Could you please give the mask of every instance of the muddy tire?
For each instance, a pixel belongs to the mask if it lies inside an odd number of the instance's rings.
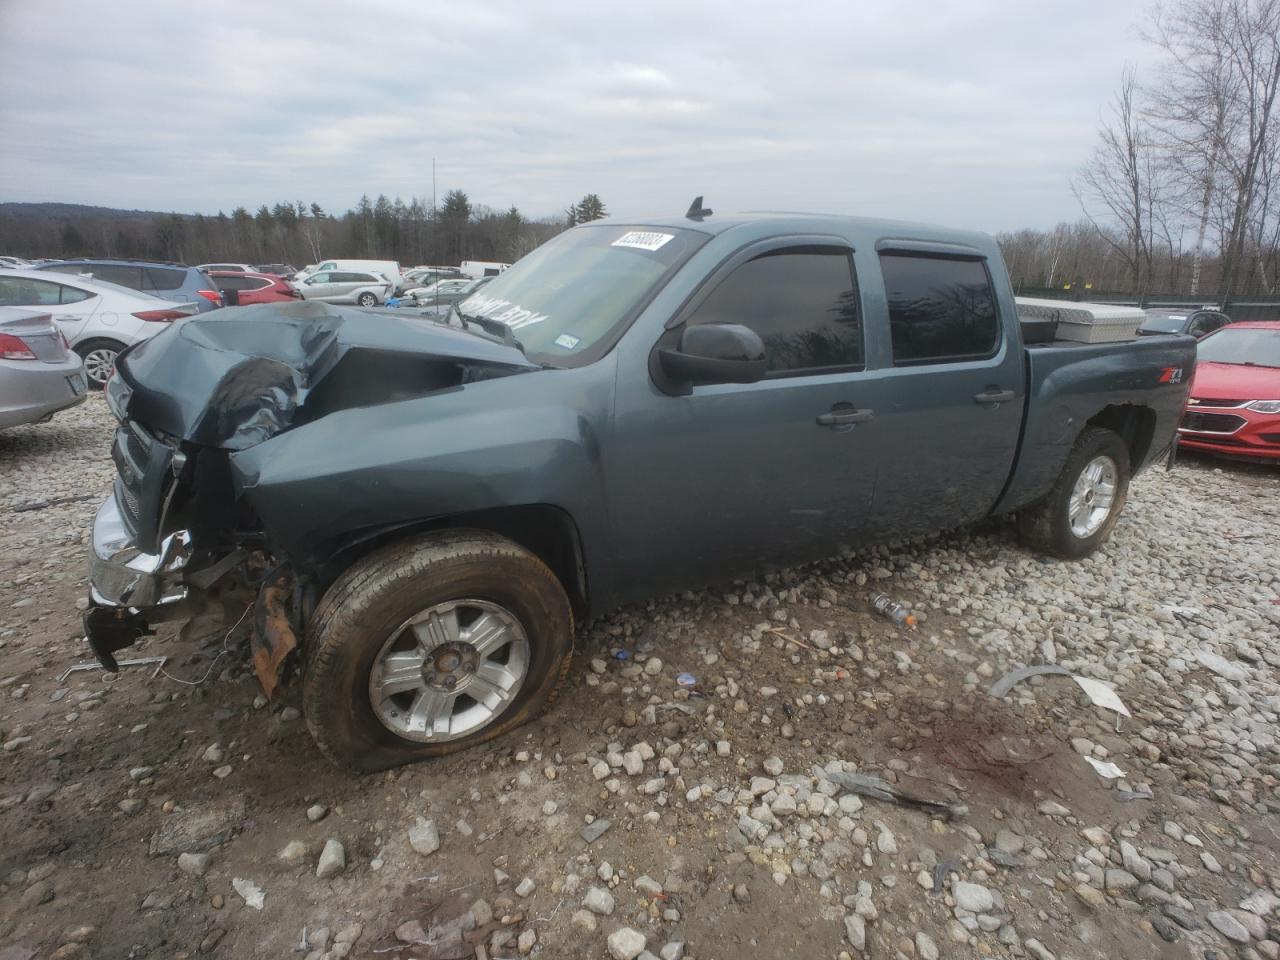
[[[1030,549],[1063,559],[1080,559],[1093,553],[1107,540],[1118,519],[1126,501],[1131,472],[1129,453],[1124,441],[1114,432],[1101,428],[1086,428],[1077,439],[1060,475],[1047,497],[1018,513],[1017,523],[1020,541]]]
[[[566,593],[553,572],[531,552],[509,540],[484,531],[438,531],[386,546],[359,560],[334,582],[321,600],[308,627],[303,695],[307,726],[323,754],[339,767],[355,771],[376,771],[455,752],[493,738],[530,721],[552,704],[570,667],[573,649],[573,615]]]

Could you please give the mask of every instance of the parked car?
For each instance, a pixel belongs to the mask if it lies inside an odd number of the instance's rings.
[[[206,273],[215,271],[224,272],[258,272],[256,267],[245,263],[211,263],[198,265],[196,268]]]
[[[284,301],[300,299],[301,293],[279,276],[260,273],[249,273],[230,271],[212,271],[208,275],[222,295],[227,305],[231,306]]]
[[[83,402],[88,394],[82,359],[71,350],[49,312],[21,307],[2,306],[0,310],[0,429],[48,420],[54,413]]]
[[[379,275],[363,271],[330,270],[317,272],[299,282],[295,282],[295,287],[304,299],[331,303],[352,304],[368,307],[384,303],[393,292],[392,283]]]
[[[1185,334],[1199,339],[1230,323],[1231,319],[1219,311],[1208,309],[1185,311],[1161,309],[1148,309],[1147,318],[1139,328],[1138,333],[1143,336],[1160,335]]]
[[[221,295],[200,269],[173,262],[77,259],[39,265],[33,269],[77,276],[84,275],[170,301],[195,304],[201,313],[222,307]]]
[[[1023,345],[1012,288],[995,240],[980,234],[855,218],[752,215],[707,219],[579,225],[549,241],[451,311],[452,325],[401,312],[374,313],[310,304],[255,306],[253,318],[195,318],[127,353],[107,398],[119,420],[118,477],[94,524],[87,638],[106,666],[153,621],[177,615],[252,551],[268,574],[240,588],[257,592],[253,663],[269,696],[296,661],[309,728],[326,757],[346,767],[372,771],[451,752],[507,732],[547,708],[570,667],[575,626],[626,602],[1011,512],[1028,547],[1058,558],[1088,557],[1107,539],[1125,504],[1131,475],[1170,453],[1196,350],[1187,337]]]
[[[391,293],[398,293],[404,289],[403,280],[399,263],[394,261],[333,259],[323,261],[315,267],[297,275],[294,282],[319,273],[345,272],[375,273],[391,283]]]
[[[1179,428],[1179,445],[1184,448],[1268,462],[1280,462],[1280,322],[1236,322],[1205,337],[1198,343],[1196,367],[1185,412]]]
[[[476,278],[497,276],[512,265],[508,263],[481,261],[463,260],[459,268],[464,275]]]
[[[429,286],[442,279],[469,279],[456,268],[422,267],[412,269],[403,273],[403,287],[406,292],[412,289]]]
[[[84,360],[84,369],[91,387],[101,389],[113,371],[117,355],[124,349],[153,335],[169,322],[198,313],[197,304],[174,302],[111,283],[81,276],[67,276],[34,270],[0,270],[0,306],[47,307],[74,351]]]
[[[461,302],[466,299],[490,281],[493,277],[484,277],[477,279],[462,278],[458,279],[443,279],[429,286],[407,290],[403,298],[417,305],[430,306],[440,305],[445,306]],[[402,300],[401,306],[409,305]]]
[[[0,256],[0,268],[11,269],[21,269],[31,267],[31,262],[23,258],[12,256]]]
[[[256,273],[266,274],[279,277],[286,280],[292,279],[295,275],[297,271],[292,265],[276,263],[274,264],[260,264],[255,267]]]

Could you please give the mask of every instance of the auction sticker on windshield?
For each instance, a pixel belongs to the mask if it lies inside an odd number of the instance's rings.
[[[611,246],[638,249],[652,252],[659,249],[674,238],[674,234],[669,234],[657,232],[649,232],[633,231],[625,234],[613,242]]]

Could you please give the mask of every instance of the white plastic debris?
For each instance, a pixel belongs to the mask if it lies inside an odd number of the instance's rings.
[[[264,906],[265,894],[253,881],[238,878],[232,878],[232,888],[242,897],[246,905],[257,910],[262,910]]]
[[[1093,704],[1118,713],[1126,717],[1131,717],[1130,712],[1117,695],[1113,688],[1101,681],[1072,674],[1072,678],[1085,693]]]
[[[1095,770],[1099,775],[1107,779],[1117,779],[1122,778],[1126,775],[1115,763],[1108,761],[1102,761],[1087,755],[1083,757]]]

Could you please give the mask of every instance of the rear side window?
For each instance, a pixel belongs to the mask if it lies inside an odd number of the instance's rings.
[[[691,324],[722,323],[746,325],[760,336],[765,345],[769,372],[780,375],[824,368],[861,366],[863,359],[860,302],[849,250],[817,246],[789,248],[761,255],[739,266],[701,303],[687,322]]]
[[[144,271],[149,282],[149,288],[161,291],[177,290],[183,287],[186,279],[187,272],[182,270],[158,267],[146,267]]]
[[[60,301],[61,304],[71,304],[81,302],[97,295],[86,291],[68,286],[63,285],[59,285],[61,294]]]
[[[48,281],[23,278],[7,278],[0,278],[0,306],[42,306],[59,304],[62,285]]]
[[[995,297],[985,265],[981,261],[910,255],[885,254],[880,257],[888,304],[894,365],[903,365],[944,362],[987,357],[994,353],[999,343],[1000,327]]]
[[[241,290],[246,289],[246,282],[244,277],[214,277],[213,281],[220,291],[234,290]]]
[[[243,289],[248,290],[260,290],[272,285],[272,281],[261,278],[246,277],[241,281],[244,285]]]

